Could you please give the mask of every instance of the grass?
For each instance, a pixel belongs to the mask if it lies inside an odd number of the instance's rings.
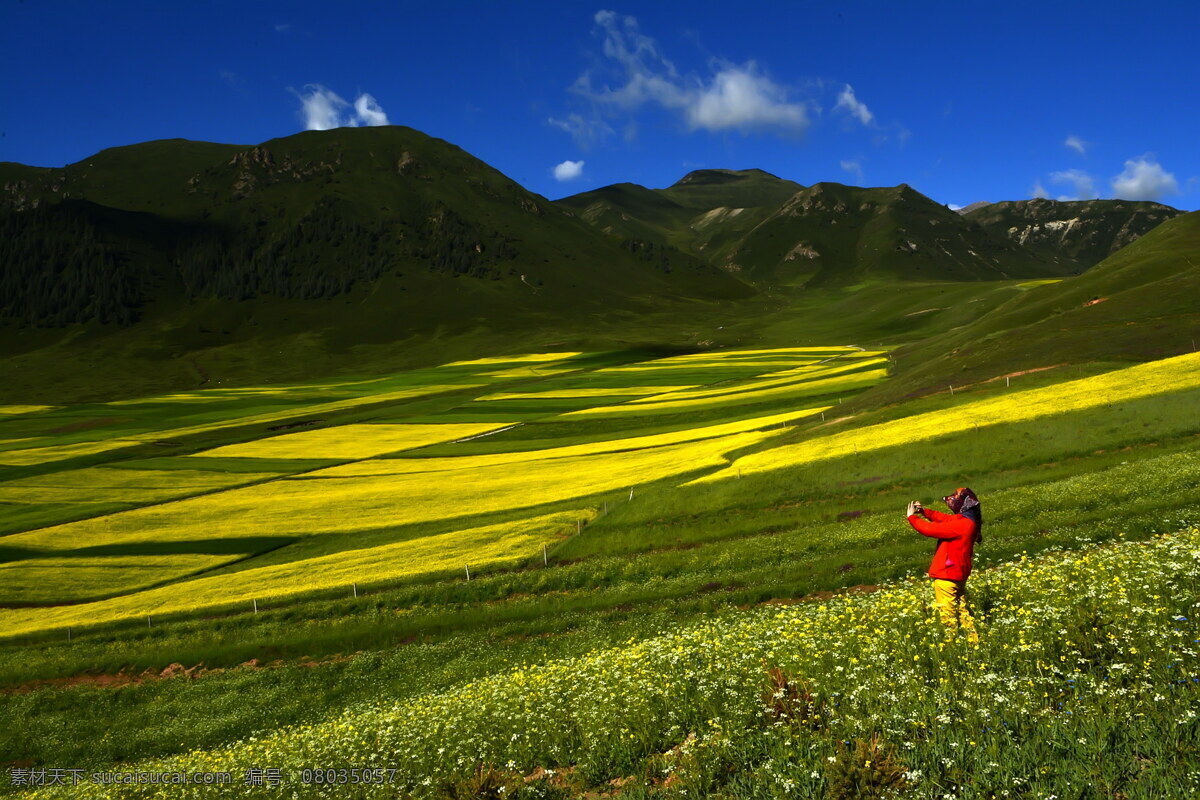
[[[434,797],[437,783],[465,777],[475,764],[499,765],[518,781],[541,767],[564,771],[585,787],[632,775],[630,794],[654,797],[666,776],[701,796],[720,790],[731,796],[755,796],[756,787],[778,786],[793,796],[821,797],[847,767],[838,741],[886,742],[875,761],[900,765],[889,777],[896,787],[959,791],[969,797],[988,797],[1014,787],[1044,793],[1071,791],[1101,780],[1109,789],[1167,793],[1198,784],[1189,770],[1197,716],[1192,681],[1200,666],[1188,644],[1196,629],[1190,618],[1200,600],[1200,530],[1155,540],[1025,561],[981,574],[975,581],[977,610],[986,633],[978,646],[954,639],[928,614],[925,585],[907,582],[870,595],[808,605],[730,613],[650,639],[504,672],[408,699],[375,702],[326,721],[154,763],[153,768],[228,770],[238,774],[255,763],[279,764],[292,791],[317,797],[321,788],[301,785],[300,770],[311,763],[394,767],[392,785],[358,790],[364,796],[403,792]],[[1140,747],[1159,767],[1135,778],[1121,768],[1093,770],[1116,757],[1133,764]],[[179,796],[179,789],[145,787],[121,796]],[[72,796],[109,797],[103,787],[74,787]],[[259,797],[259,789],[235,786],[221,792]],[[767,667],[779,670],[775,694],[767,690]],[[1122,726],[1128,743],[1114,748],[1110,732]],[[1164,740],[1156,733],[1165,728],[1183,734]],[[213,790],[193,789],[187,795],[210,796]],[[1073,757],[1061,757],[1065,739]]]
[[[534,765],[562,769],[575,794],[632,774],[632,796],[658,796],[663,759],[708,742],[703,724],[660,739],[657,710],[637,718],[647,682],[692,687],[666,705],[703,722],[728,704],[703,698],[717,680],[683,678],[677,665],[733,657],[719,641],[710,655],[688,651],[674,667],[639,667],[641,656],[693,628],[763,613],[736,607],[912,577],[928,559],[928,542],[904,529],[898,510],[913,496],[931,502],[954,485],[969,483],[985,498],[986,537],[977,562],[986,569],[1022,556],[1151,536],[1200,522],[1194,374],[1186,358],[1133,372],[1099,364],[1089,379],[1053,372],[1022,377],[1020,389],[995,382],[822,422],[798,409],[749,404],[623,420],[553,415],[471,441],[338,465],[319,459],[262,458],[273,472],[297,476],[92,520],[4,539],[17,549],[56,544],[83,569],[101,559],[130,570],[166,553],[161,572],[214,558],[213,573],[94,603],[62,608],[0,610],[0,686],[61,678],[89,670],[160,670],[172,661],[227,669],[193,681],[163,679],[118,690],[30,685],[28,693],[0,695],[0,713],[22,721],[23,739],[0,738],[3,757],[50,764],[61,752],[90,767],[145,758],[240,759],[254,750],[221,748],[231,741],[290,742],[303,730],[322,748],[343,712],[352,717],[386,692],[409,711],[494,681],[527,686],[513,668],[553,669],[553,658],[629,663],[629,708],[578,707],[618,723],[594,725],[596,747],[553,733],[543,741],[567,749]],[[689,793],[754,796],[771,776],[772,750],[738,738],[738,758],[677,768]],[[106,469],[160,482],[197,458],[171,457],[116,462]],[[433,742],[452,725],[477,726],[479,752],[501,754],[500,715],[486,724],[445,716],[425,729]],[[894,753],[905,742],[879,730],[845,728],[847,735],[806,740],[822,758],[849,759],[836,742],[867,742],[878,732]],[[782,451],[786,462],[730,480],[678,486],[690,477]],[[461,782],[479,761],[448,766],[417,744],[411,774]],[[860,452],[830,445],[857,431],[865,439],[905,423],[911,434]],[[302,658],[324,659],[318,666],[228,669],[250,658]],[[951,423],[988,405],[1019,410],[978,428]],[[604,368],[520,386],[586,388],[587,375],[614,380]],[[252,530],[221,530],[230,497],[241,498]],[[1049,394],[1054,383],[1066,388],[1060,407],[1030,413],[1029,393]],[[902,763],[925,777],[946,751],[932,746]],[[234,480],[258,460],[230,456],[205,460]],[[820,777],[787,792],[822,792],[841,778],[814,761]],[[1046,739],[1011,757],[1013,775],[1045,755]],[[804,636],[804,642],[860,642],[840,630]],[[904,608],[916,598],[903,584],[884,592]],[[752,361],[764,381],[777,357],[729,358]],[[26,591],[65,592],[53,575]],[[431,422],[464,406],[461,398],[427,414]],[[392,513],[394,524],[377,524],[373,497]],[[372,729],[401,737],[413,729],[385,722]],[[146,600],[157,602],[152,628],[139,615]],[[1096,400],[1086,389],[1104,385],[1120,395]],[[174,525],[147,538],[139,522]],[[543,723],[521,717],[521,724],[534,740]],[[799,651],[791,640],[771,646],[790,658]],[[581,517],[590,520],[580,534],[560,539]],[[1140,722],[1129,729],[1141,748],[1148,741]],[[67,485],[72,471],[36,476]],[[290,486],[311,488],[278,498],[270,493]],[[644,474],[631,500],[629,471]],[[520,505],[532,491],[544,493],[541,504]],[[340,519],[361,529],[320,529]],[[256,557],[239,561],[238,540]],[[631,746],[619,735],[622,725],[636,735]],[[92,551],[99,543],[135,551]],[[155,718],[152,708],[171,708],[170,718]],[[889,632],[907,623],[887,615]],[[95,697],[94,708],[80,709],[81,697]],[[1164,761],[1164,781],[1180,779]],[[793,458],[806,446],[820,457]],[[471,558],[472,581],[459,572]],[[710,366],[709,381],[726,381]],[[992,602],[975,591],[988,614]]]
[[[926,440],[947,434],[1010,422],[1021,422],[1060,413],[1200,387],[1200,356],[1188,354],[1079,380],[962,405],[948,410],[913,416],[745,456],[723,471],[697,478],[702,482],[726,479],[741,474],[764,471],[838,456],[846,453],[881,449],[908,441]]]

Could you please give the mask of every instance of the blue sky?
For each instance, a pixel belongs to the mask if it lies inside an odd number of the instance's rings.
[[[107,147],[169,137],[250,144],[317,126],[384,123],[407,125],[457,144],[538,193],[554,198],[621,181],[664,187],[694,168],[758,168],[807,185],[824,180],[871,186],[907,183],[940,202],[955,205],[1033,196],[1156,199],[1190,211],[1200,206],[1200,58],[1196,53],[1200,3],[951,3],[667,2],[291,3],[102,3],[0,0],[0,63],[6,89],[0,119],[0,160],[59,167]]]

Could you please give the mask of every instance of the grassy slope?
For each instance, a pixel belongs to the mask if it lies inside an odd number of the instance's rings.
[[[1200,215],[1194,212],[1170,220],[1079,277],[1037,287],[957,327],[897,351],[897,378],[864,399],[868,403],[896,398],[906,393],[939,390],[948,383],[967,384],[1016,371],[1099,360],[1141,361],[1192,351],[1200,336]]]
[[[454,578],[375,593],[357,601],[328,599],[218,620],[166,622],[152,630],[116,630],[78,636],[70,648],[30,650],[4,645],[0,659],[7,682],[74,674],[82,669],[161,668],[173,661],[230,667],[248,658],[318,656],[369,649],[379,654],[310,668],[227,672],[194,681],[162,681],[119,690],[47,688],[3,699],[7,714],[26,721],[20,742],[11,740],[1,748],[12,757],[42,761],[52,753],[95,764],[216,744],[276,724],[320,719],[346,704],[371,700],[385,691],[396,699],[556,655],[574,655],[626,636],[641,638],[728,606],[899,577],[922,568],[929,546],[917,537],[899,535],[894,511],[914,495],[928,499],[965,477],[988,499],[989,533],[981,564],[997,563],[1018,554],[1118,537],[1141,537],[1200,517],[1196,486],[1194,397],[1164,398],[954,438],[771,476],[729,481],[705,491],[654,488],[630,501],[620,495],[609,498],[611,513],[555,552],[557,566],[481,575],[468,584]],[[908,414],[948,402],[942,397],[914,401]],[[239,695],[236,705],[219,700],[233,690]],[[391,648],[415,635],[422,644]],[[1125,513],[1111,516],[1109,503],[1119,503]],[[101,728],[123,735],[91,736]],[[968,402],[981,388],[952,402]]]

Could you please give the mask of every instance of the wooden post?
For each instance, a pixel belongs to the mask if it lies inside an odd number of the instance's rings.
[[[577,519],[577,535],[582,533],[581,532],[582,526],[582,521],[579,519]]]
[[[254,614],[258,614],[257,602],[255,598],[251,601],[253,602],[253,606]]]
[[[353,595],[356,600],[358,596],[357,591],[357,587],[356,582],[352,582],[352,585]]]
[[[1010,376],[1006,376],[1006,388],[1010,386]]]
[[[629,501],[633,501],[632,500],[634,496],[634,491],[633,487],[630,488],[629,497]]]
[[[548,561],[547,548],[545,544],[543,546],[543,553],[544,565],[548,565]]]
[[[147,616],[147,620],[148,628],[151,627],[151,616],[149,613]]]
[[[71,627],[67,628],[68,637],[68,641],[69,643],[72,639],[72,631]]]
[[[469,569],[469,565],[465,565],[466,575],[466,580],[469,581],[471,580]]]
[[[954,394],[954,388],[951,384],[949,387],[949,388],[951,396],[955,395]]]
[[[825,420],[825,416],[824,412],[821,412],[821,419],[823,423]]]

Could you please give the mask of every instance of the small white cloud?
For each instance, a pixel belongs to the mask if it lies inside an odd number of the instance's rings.
[[[1057,198],[1067,201],[1095,199],[1099,196],[1094,184],[1094,179],[1084,171],[1076,169],[1063,170],[1050,173],[1051,182],[1057,184],[1071,184],[1075,190],[1073,195],[1064,195]]]
[[[962,210],[963,206],[953,203],[948,203],[947,206],[949,209],[956,212]]]
[[[1089,143],[1074,135],[1069,135],[1064,142],[1064,146],[1065,146],[1076,151],[1081,155],[1086,155],[1086,151]]]
[[[844,110],[865,126],[870,126],[874,119],[873,115],[866,105],[857,99],[851,85],[847,84],[839,95],[833,111]]]
[[[843,170],[855,177],[858,182],[862,183],[864,179],[864,175],[861,162],[857,160],[841,160],[840,165]]]
[[[1030,190],[1030,198],[1040,198],[1042,199],[1049,198],[1050,195],[1044,187],[1039,179]]]
[[[601,10],[593,18],[603,37],[603,53],[608,60],[604,66],[616,71],[614,84],[595,85],[599,80],[589,71],[580,76],[571,89],[604,108],[630,112],[647,105],[654,105],[679,114],[690,130],[726,131],[770,131],[784,135],[799,135],[810,126],[806,104],[789,101],[787,89],[762,72],[753,60],[741,65],[715,61],[709,78],[681,75],[672,63],[661,54],[655,40],[641,33],[636,18]]]
[[[1142,156],[1125,161],[1124,170],[1112,179],[1111,183],[1115,197],[1130,200],[1159,200],[1168,195],[1180,193],[1179,184],[1173,173],[1166,172],[1150,153]]]
[[[384,126],[389,124],[386,114],[370,94],[363,93],[359,95],[354,104],[355,112],[359,121],[368,126]]]
[[[339,127],[378,126],[390,124],[384,111],[371,95],[363,93],[358,96],[353,105],[329,89],[319,84],[307,84],[302,92],[293,92],[301,101],[300,113],[305,122],[306,130],[328,130]]]
[[[279,33],[284,33],[290,31],[292,27],[290,23],[278,23],[274,25],[274,30]]]
[[[573,180],[581,176],[585,161],[575,161],[567,160],[557,165],[553,168],[553,173],[556,180],[561,181],[568,181]]]

